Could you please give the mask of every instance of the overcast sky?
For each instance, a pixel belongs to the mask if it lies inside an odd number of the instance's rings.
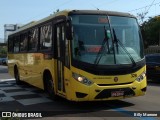
[[[160,0],[87,0],[38,0],[0,0],[0,38],[4,38],[4,24],[26,24],[32,21],[38,20],[48,16],[58,9],[60,10],[71,9],[89,9],[94,10],[98,8],[98,9],[103,10],[117,11],[124,12],[128,12],[136,16],[137,16],[137,13],[143,13],[147,11],[149,13],[145,16],[146,18],[155,16],[156,15],[160,15]]]

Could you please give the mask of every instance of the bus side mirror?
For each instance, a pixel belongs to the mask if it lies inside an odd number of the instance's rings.
[[[66,37],[68,40],[72,40],[72,31],[71,18],[67,18],[66,25]]]

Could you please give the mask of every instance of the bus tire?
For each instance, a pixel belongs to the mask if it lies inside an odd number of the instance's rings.
[[[51,99],[56,101],[58,98],[58,97],[55,93],[54,89],[54,85],[52,77],[50,73],[48,73],[44,76],[45,80],[44,78],[45,82],[45,90],[48,94]]]
[[[17,66],[14,71],[14,74],[16,82],[17,85],[21,85],[22,83],[22,81],[20,79],[19,72],[17,68]]]

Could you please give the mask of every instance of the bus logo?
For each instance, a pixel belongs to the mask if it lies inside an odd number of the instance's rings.
[[[133,77],[137,77],[137,74],[131,74],[132,79]]]
[[[115,77],[114,80],[116,82],[118,82],[118,77]]]
[[[2,112],[2,117],[11,117],[11,112]]]

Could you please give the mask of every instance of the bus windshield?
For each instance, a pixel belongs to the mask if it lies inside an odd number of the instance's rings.
[[[137,22],[135,18],[116,16],[94,15],[72,15],[73,36],[72,45],[72,56],[74,60],[76,60],[87,63],[93,64],[104,65],[125,64],[133,64],[133,60],[135,62],[141,61],[143,57],[144,59],[143,50],[143,45],[139,29]]]

